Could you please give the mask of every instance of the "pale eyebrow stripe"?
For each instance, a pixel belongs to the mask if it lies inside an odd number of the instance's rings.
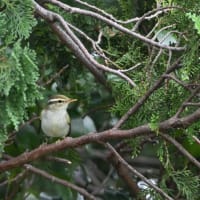
[[[59,99],[52,99],[48,101],[48,105],[49,104],[56,102],[60,102],[59,101],[65,102],[65,100],[61,99],[57,98]]]

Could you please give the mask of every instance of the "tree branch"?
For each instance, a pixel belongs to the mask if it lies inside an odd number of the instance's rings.
[[[53,77],[52,77],[44,83],[43,83],[39,85],[42,85],[43,87],[50,84],[51,83],[63,73],[69,66],[70,65],[68,65],[61,67],[61,69],[55,74],[54,75]]]
[[[188,102],[184,103],[183,102],[183,106],[195,106],[200,107],[200,103]]]
[[[153,133],[151,129],[148,124],[131,129],[127,130],[124,130],[112,129],[97,133],[92,133],[78,137],[79,138],[72,138],[68,137],[62,140],[55,143],[49,144],[44,144],[37,148],[29,152],[26,152],[18,156],[7,161],[4,161],[0,163],[0,172],[2,172],[22,165],[42,157],[50,153],[58,151],[63,149],[72,148],[84,145],[90,143],[102,141],[106,141],[116,139],[122,139],[136,137],[136,136],[148,134]],[[189,126],[199,120],[200,120],[200,108],[193,113],[185,117],[181,118],[176,118],[174,117],[160,123],[159,126],[159,131],[164,132],[172,130],[178,128],[185,128]]]
[[[122,163],[124,166],[125,167],[128,169],[134,174],[138,177],[145,182],[156,191],[162,195],[165,199],[169,200],[173,200],[173,198],[172,198],[162,190],[158,187],[155,185],[144,176],[131,166],[125,161],[113,147],[109,143],[105,143],[105,146],[111,151],[113,155],[117,158],[118,162]]]
[[[144,20],[149,20],[154,18],[161,14],[165,13],[173,9],[181,9],[180,7],[176,6],[171,6],[159,8],[157,8],[146,13],[142,16],[131,19],[125,20],[127,21],[118,20],[114,17],[112,16],[114,15],[109,14],[103,10],[93,5],[87,3],[80,0],[73,0],[76,2],[87,7],[92,10],[108,18],[109,19],[113,20],[115,22],[122,24],[128,24],[133,22],[137,22],[139,23],[135,25],[138,27],[140,23]]]
[[[179,67],[180,67],[180,63],[181,57],[178,59],[177,59],[175,63],[170,66],[167,70],[156,82],[153,86],[153,87],[148,90],[145,94],[145,95],[141,97],[133,107],[129,109],[127,113],[124,114],[121,118],[116,124],[113,128],[116,129],[120,127],[127,119],[137,111],[138,111],[141,106],[145,103],[150,96],[154,92],[158,89],[160,88],[163,83],[165,79],[165,76],[173,71]]]
[[[191,94],[182,104],[175,115],[175,117],[179,117],[180,115],[184,110],[187,105],[187,103],[189,103],[192,99],[192,98],[196,96],[196,95],[199,91],[200,90],[200,86],[198,86],[198,87],[194,89],[191,93]]]
[[[107,84],[104,78],[99,73],[98,69],[101,70],[115,74],[120,77],[127,81],[128,83],[134,87],[137,85],[127,76],[121,72],[117,70],[115,70],[97,62],[91,55],[80,40],[79,40],[69,27],[67,23],[65,21],[60,15],[53,12],[45,9],[35,2],[33,0],[35,7],[35,12],[43,18],[48,21],[51,22],[51,26],[53,29],[57,34],[73,52],[90,70],[94,74],[95,74],[98,79],[105,85],[107,85]],[[56,25],[55,20],[59,22],[62,26],[62,28],[57,23]]]
[[[200,142],[199,138],[195,137],[197,136],[192,136],[195,141],[199,146],[200,144]]]
[[[126,166],[121,162],[120,163],[118,158],[111,150],[107,145],[111,145],[109,143],[105,144],[106,143],[100,143],[107,147],[110,151],[108,156],[107,159],[108,161],[112,163],[113,166],[117,172],[119,177],[123,180],[128,187],[131,195],[134,197],[136,197],[139,193],[140,191],[137,185],[135,179],[134,181],[130,174],[130,173]]]
[[[170,136],[166,134],[160,133],[158,134],[160,135],[166,140],[172,144],[189,160],[199,168],[200,168],[200,162],[187,151],[186,151],[184,147],[173,138]]]
[[[99,20],[104,22],[110,26],[111,26],[115,28],[120,31],[132,36],[141,40],[153,46],[174,51],[181,51],[185,50],[185,47],[176,47],[164,45],[157,42],[137,33],[130,30],[122,26],[110,19],[95,12],[90,11],[78,8],[72,7],[61,2],[56,0],[48,0],[48,2],[58,6],[59,7],[65,10],[66,12],[80,14],[93,17]]]
[[[88,193],[86,190],[71,183],[65,180],[59,178],[52,175],[51,175],[45,171],[44,171],[33,166],[29,164],[25,164],[24,166],[27,170],[39,175],[48,179],[51,181],[52,181],[65,186],[78,192],[88,199],[90,200],[94,200],[96,199],[93,195]]]
[[[173,80],[184,88],[190,91],[191,91],[189,87],[188,87],[186,83],[185,85],[185,83],[181,81],[173,75],[168,74],[164,75],[165,78],[172,79]]]

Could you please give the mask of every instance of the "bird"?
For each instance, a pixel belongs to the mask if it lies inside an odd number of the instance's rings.
[[[67,111],[68,105],[73,102],[78,100],[76,99],[70,98],[66,96],[62,95],[58,94],[60,95],[55,95],[49,98],[47,106],[42,110],[40,118],[41,118],[41,126],[42,130],[45,134],[46,135],[50,137],[64,137],[69,135],[70,133],[70,117]]]

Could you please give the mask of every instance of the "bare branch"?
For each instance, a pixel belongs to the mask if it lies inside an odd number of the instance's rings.
[[[110,14],[109,14],[103,10],[96,7],[96,6],[89,4],[86,2],[84,2],[80,0],[73,0],[76,2],[87,7],[96,12],[114,21],[118,21]]]
[[[150,38],[153,33],[154,33],[156,29],[160,24],[159,20],[154,26],[150,32],[145,36],[148,38]]]
[[[103,37],[103,32],[100,30],[98,37],[98,41],[97,39],[96,44],[100,44],[101,43],[102,35]]]
[[[200,107],[200,103],[188,102],[184,103],[183,102],[183,106],[195,106]]]
[[[173,7],[167,7],[157,8],[146,13],[141,17],[133,19],[136,21],[137,21],[137,22],[132,30],[132,31],[136,31],[141,23],[145,20],[149,20],[154,18],[160,15],[161,14],[165,13],[173,9],[180,9],[180,7],[175,7],[171,6]],[[127,20],[130,21],[132,20]]]
[[[79,59],[91,72],[101,84],[102,84],[109,90],[111,89],[108,86],[105,78],[101,71],[100,71],[94,67],[94,65],[89,62],[85,57],[82,51],[80,51],[79,47],[75,44],[71,38],[67,35],[59,25],[55,24],[50,24],[51,28],[54,30],[59,37],[73,52]]]
[[[98,45],[100,44],[103,33],[101,30],[100,30],[97,41],[96,42],[85,33],[81,30],[71,24],[67,22],[66,22],[72,30],[76,31],[76,32],[82,36],[91,43],[93,48],[98,54],[100,56],[107,61],[117,68],[119,68],[119,66],[106,56],[105,57],[104,50]]]
[[[58,6],[63,9],[67,12],[80,14],[93,17],[99,20],[104,22],[109,25],[115,28],[120,31],[137,38],[153,46],[174,51],[181,51],[185,50],[185,47],[178,47],[168,46],[155,41],[144,36],[138,33],[132,31],[120,25],[112,20],[109,19],[97,13],[90,11],[78,8],[72,7],[61,2],[56,0],[48,0],[48,2]]]
[[[80,3],[80,4],[85,6],[98,13],[108,18],[109,19],[113,20],[115,22],[122,24],[128,24],[134,22],[138,22],[136,26],[138,27],[140,22],[141,23],[144,20],[149,20],[154,18],[161,14],[165,13],[173,9],[181,9],[180,7],[174,6],[164,7],[155,9],[146,13],[141,17],[138,17],[124,21],[120,20],[117,20],[117,19],[113,17],[113,15],[106,13],[104,10],[100,9],[93,5],[87,3],[80,0],[74,0],[75,2]]]
[[[90,67],[88,68],[97,74],[97,70],[96,68],[115,74],[119,76],[128,82],[131,86],[135,87],[136,85],[129,77],[119,71],[115,70],[104,65],[100,64],[95,60],[84,46],[82,43],[71,30],[68,25],[63,18],[59,15],[53,12],[49,11],[45,9],[35,2],[34,3],[36,12],[45,19],[49,21],[53,22],[56,20],[60,22],[62,26],[62,28],[57,24],[50,24],[59,35],[62,34],[62,39],[69,45],[71,50],[74,50],[74,54],[79,56],[79,59],[85,64]],[[98,71],[98,75],[99,77],[99,73]]]
[[[153,67],[163,52],[163,49],[160,49],[158,53],[155,57],[154,60],[153,60],[151,65],[150,68],[154,68]]]
[[[127,69],[121,69],[117,71],[125,72],[128,72],[133,70],[139,67],[142,63],[137,63],[137,64]]]

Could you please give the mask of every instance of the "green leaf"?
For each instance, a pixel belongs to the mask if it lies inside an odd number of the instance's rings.
[[[156,133],[157,135],[159,132],[159,120],[158,122],[159,118],[159,115],[157,115],[153,114],[151,117],[151,119],[149,125],[150,129]]]
[[[194,14],[190,13],[187,13],[186,16],[194,22],[195,28],[197,31],[199,35],[200,33],[200,16],[197,16],[197,15],[193,13]]]
[[[34,14],[33,5],[31,0],[26,0],[22,1],[18,0],[13,0],[11,1],[4,1],[5,5],[5,10],[2,12],[0,12],[0,36],[5,38],[4,42],[7,43],[11,43],[13,40],[18,39],[26,39],[29,37],[33,27],[37,24],[37,22],[33,14]]]
[[[37,81],[39,76],[38,69],[36,63],[36,57],[35,52],[27,47],[22,48],[20,43],[18,40],[12,48],[6,49],[0,52],[1,56],[5,58],[3,62],[1,63],[0,68],[0,103],[1,101],[0,107],[1,111],[0,116],[0,125],[2,128],[0,132],[3,136],[1,137],[5,138],[8,130],[13,126],[16,130],[19,124],[25,119],[26,119],[28,115],[27,108],[35,105],[36,100],[41,98],[40,89],[37,84]],[[5,139],[0,140],[0,144],[3,145]]]

